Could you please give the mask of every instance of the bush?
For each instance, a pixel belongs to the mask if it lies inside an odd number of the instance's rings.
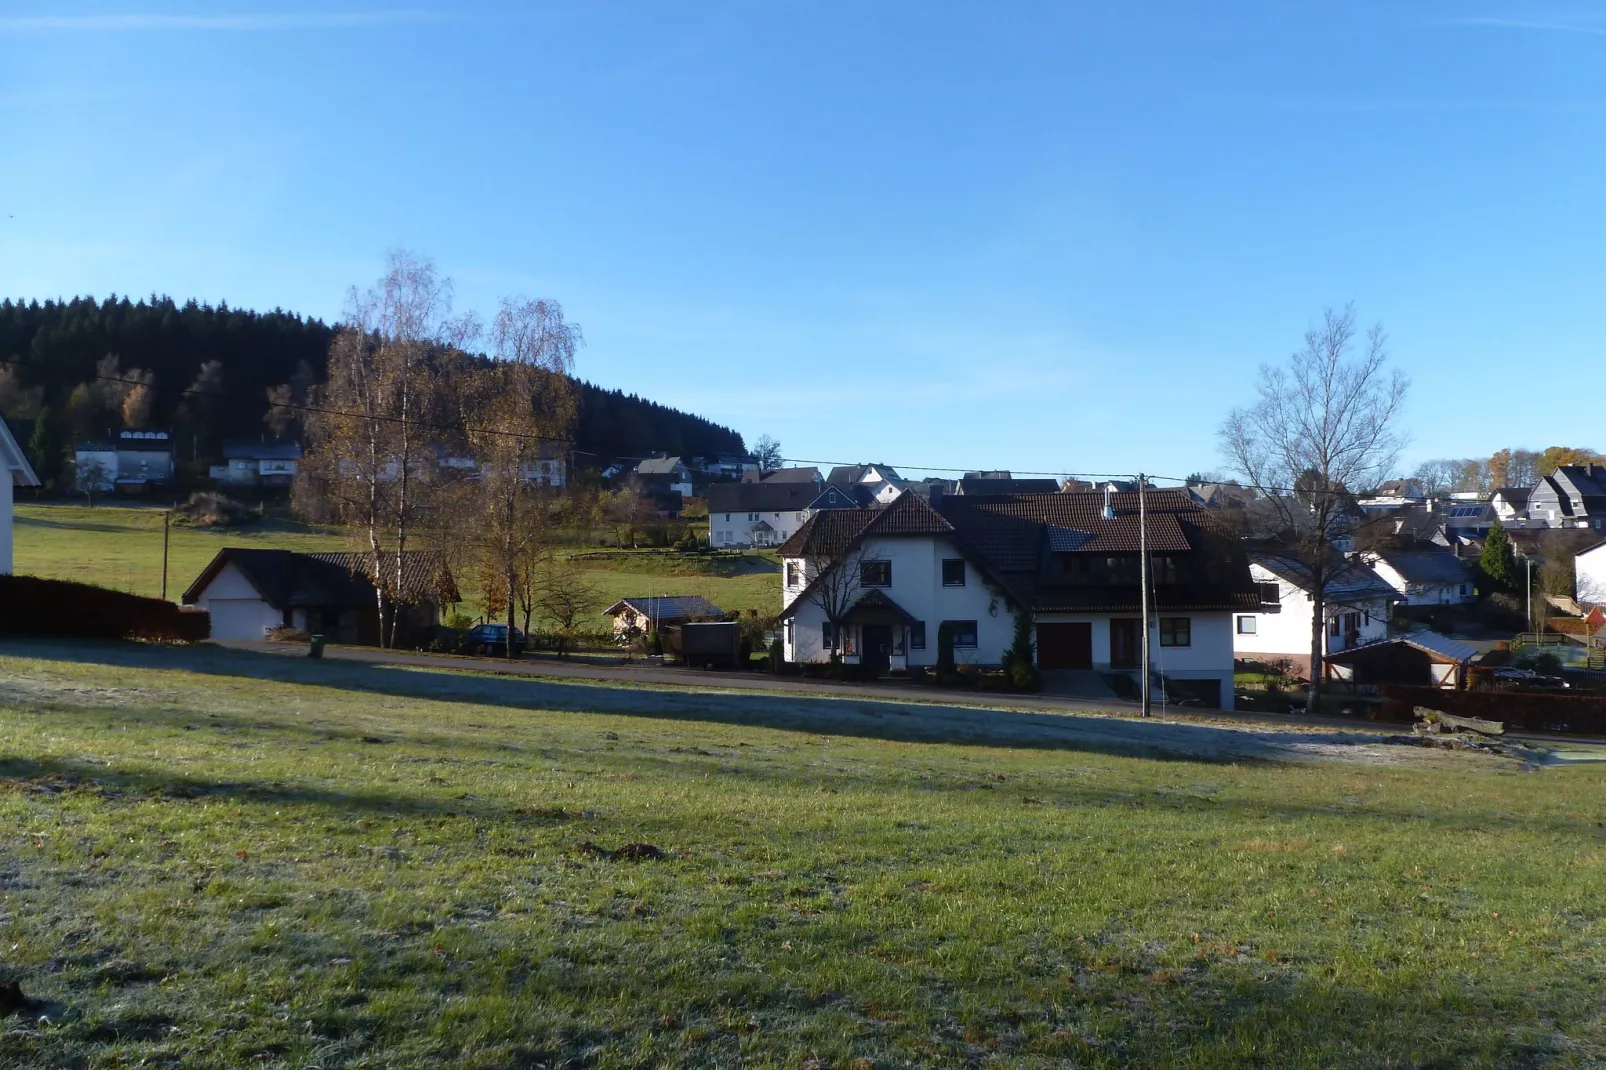
[[[248,523],[256,518],[248,506],[217,492],[204,491],[193,493],[187,501],[174,509],[173,522],[186,526],[237,527]]]
[[[466,632],[472,629],[475,624],[474,619],[468,615],[459,611],[455,611],[446,617],[443,623],[444,628],[460,632]]]
[[[950,622],[944,622],[939,625],[937,639],[938,648],[937,675],[939,684],[948,685],[959,682],[955,660],[953,628]]]
[[[265,638],[271,641],[289,643],[305,643],[310,641],[311,635],[305,631],[289,627],[280,627],[267,630]]]
[[[210,636],[210,617],[205,611],[183,609],[163,599],[147,598],[81,583],[24,576],[0,575],[0,634],[109,639],[136,639],[171,642],[198,642]]]
[[[770,672],[778,674],[782,672],[783,658],[783,647],[781,638],[777,637],[770,643],[767,668]]]
[[[1003,659],[1003,675],[1009,687],[1021,691],[1037,691],[1042,683],[1035,662],[1035,653],[1032,635],[1032,621],[1026,613],[1017,613],[1014,622],[1014,634],[1012,644]]]

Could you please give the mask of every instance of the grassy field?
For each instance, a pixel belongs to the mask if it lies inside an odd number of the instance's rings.
[[[159,596],[162,585],[162,515],[160,509],[123,505],[95,506],[17,503],[15,531],[15,570],[20,574],[77,580],[149,596]],[[607,606],[625,596],[701,594],[728,611],[776,613],[780,607],[779,567],[772,558],[751,555],[738,567],[696,559],[621,551],[584,557],[585,573]],[[175,600],[223,546],[278,548],[307,552],[348,550],[345,534],[272,519],[242,528],[222,530],[173,526],[170,533],[168,595]],[[469,593],[471,600],[462,607],[471,617],[481,612]]]
[[[865,703],[838,702],[816,724],[763,698],[560,684],[194,649],[0,643],[0,969],[47,1005],[0,1022],[0,1065],[359,1067],[1063,1065],[1213,1067],[1598,1066],[1606,1056],[1602,969],[1604,770],[1585,766],[1534,771],[1486,756],[1373,746],[1364,761],[1225,763],[1129,757],[1087,749],[922,742],[920,722]],[[649,843],[665,857],[632,862],[615,851]]]

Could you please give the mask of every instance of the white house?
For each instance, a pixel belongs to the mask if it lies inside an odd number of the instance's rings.
[[[1384,512],[1427,501],[1427,496],[1418,481],[1409,478],[1389,480],[1378,487],[1372,495],[1360,498],[1357,503],[1364,512],[1371,513]]]
[[[783,566],[783,650],[789,661],[824,661],[837,650],[849,661],[893,673],[936,664],[938,629],[946,622],[954,635],[954,658],[959,665],[997,666],[1013,641],[1016,614],[1026,614],[1032,623],[1040,669],[1134,673],[1139,669],[1142,632],[1137,494],[1042,494],[985,496],[939,495],[929,504],[920,495],[902,494],[882,510],[828,510],[817,513],[779,550]],[[1238,541],[1180,490],[1148,493],[1149,537],[1155,592],[1150,628],[1154,669],[1172,694],[1190,693],[1217,707],[1232,696],[1234,612],[1257,609],[1259,599]]]
[[[224,445],[223,452],[225,464],[210,466],[209,474],[214,480],[231,485],[287,485],[293,482],[302,454],[301,446],[294,442],[231,442]]]
[[[790,538],[805,522],[808,508],[821,496],[818,485],[810,481],[767,481],[712,483],[707,488],[709,519],[709,545],[715,549],[760,546],[776,546]]]
[[[1578,553],[1574,558],[1576,601],[1586,605],[1606,607],[1606,540]]]
[[[1447,551],[1386,551],[1363,553],[1363,561],[1400,596],[1399,600],[1408,605],[1451,605],[1476,602],[1475,583],[1470,570],[1460,558]]]
[[[1234,614],[1234,655],[1241,660],[1287,662],[1297,674],[1308,678],[1314,605],[1310,595],[1313,584],[1306,569],[1296,561],[1274,554],[1253,554],[1249,569],[1258,589],[1260,606],[1257,611]],[[1324,584],[1322,656],[1387,639],[1391,603],[1399,599],[1398,594],[1367,568],[1349,565],[1329,575]]]
[[[150,485],[168,484],[172,481],[174,469],[173,444],[169,432],[152,430],[124,430],[119,433],[115,441],[83,443],[76,447],[74,464],[78,489],[100,491],[119,489],[132,493],[141,493]]]
[[[14,487],[35,487],[41,484],[26,456],[4,421],[0,418],[0,575],[10,575],[13,569]]]

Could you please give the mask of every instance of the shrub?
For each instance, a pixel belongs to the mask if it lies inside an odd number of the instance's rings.
[[[937,661],[937,675],[939,683],[946,685],[958,682],[954,650],[953,626],[948,622],[944,622],[939,625],[937,637],[938,654]]]
[[[1041,681],[1035,662],[1035,652],[1032,637],[1032,622],[1028,615],[1023,612],[1015,615],[1013,641],[1003,660],[1003,673],[1010,687],[1023,691],[1035,691],[1039,689]]]
[[[770,672],[778,674],[782,672],[783,660],[783,647],[781,638],[777,637],[770,643],[769,649],[768,664],[767,666]]]
[[[175,523],[188,526],[235,527],[251,522],[254,518],[252,510],[246,505],[217,492],[204,491],[193,493],[187,501],[175,509],[173,519]]]
[[[210,635],[210,617],[205,611],[183,609],[162,599],[147,598],[81,583],[24,576],[0,575],[0,634],[110,639],[122,638],[174,642],[204,641]]]
[[[454,611],[446,617],[442,626],[453,631],[466,632],[474,627],[474,619],[468,615],[459,611]]]
[[[290,627],[270,628],[266,633],[265,638],[271,641],[289,643],[304,643],[310,641],[311,636],[308,632]]]

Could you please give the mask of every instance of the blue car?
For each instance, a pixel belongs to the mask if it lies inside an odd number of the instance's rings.
[[[508,652],[508,624],[484,623],[476,626],[468,632],[466,643],[469,651],[475,654],[493,656],[505,656]],[[525,644],[525,635],[518,629],[514,627],[512,639],[512,653],[516,655],[522,652]]]

